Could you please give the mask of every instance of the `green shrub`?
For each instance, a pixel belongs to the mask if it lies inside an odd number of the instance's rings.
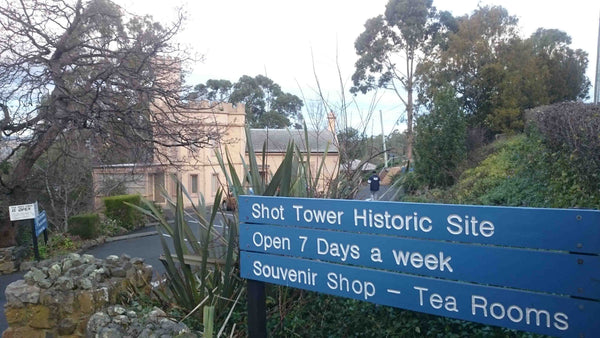
[[[366,302],[307,291],[302,291],[284,287],[276,287],[271,285],[266,288],[268,306],[276,307],[284,307],[287,312],[284,317],[272,316],[267,320],[268,331],[275,337],[285,337],[306,336],[309,331],[309,336],[320,337],[452,337],[527,337],[532,335],[507,329],[416,312]],[[287,303],[282,302],[287,299]]]
[[[420,182],[431,188],[451,186],[455,182],[457,167],[466,157],[466,142],[467,138],[466,117],[457,100],[455,92],[449,89],[443,89],[435,96],[433,106],[429,114],[420,116],[417,120],[414,145],[415,159],[415,172]]]
[[[446,202],[451,203],[515,206],[568,208],[576,207],[587,208],[600,208],[600,192],[596,186],[590,183],[590,178],[585,176],[594,174],[582,175],[578,168],[572,165],[573,156],[569,152],[561,151],[554,151],[548,148],[542,136],[535,132],[531,132],[528,136],[520,135],[495,144],[496,151],[489,156],[476,167],[465,171],[456,185],[448,190]]]
[[[137,206],[141,206],[141,196],[137,194],[133,195],[124,195],[105,197],[103,200],[105,207],[105,215],[109,218],[115,220],[121,226],[129,230],[135,229],[143,224],[144,218],[139,210],[132,208],[129,204]]]
[[[50,236],[47,246],[51,252],[61,254],[59,253],[71,252],[77,249],[75,242],[68,236],[62,233],[57,233]]]
[[[128,230],[118,224],[118,222],[113,219],[109,218],[105,218],[101,223],[100,230],[100,234],[106,236],[110,237],[115,236],[122,235],[128,232]]]
[[[524,136],[519,136],[505,141],[501,141],[496,151],[485,159],[476,167],[466,170],[461,176],[459,181],[453,188],[454,203],[467,204],[483,204],[480,197],[499,185],[505,180],[513,176],[519,160],[517,148],[521,146],[525,138]]]
[[[73,216],[69,218],[68,223],[69,229],[69,233],[73,235],[78,236],[83,239],[91,239],[97,237],[99,232],[100,219],[98,214],[94,213],[87,214],[82,214]]]
[[[584,184],[590,186],[594,189],[600,189],[600,105],[577,102],[569,102],[534,108],[528,111],[526,117],[529,126],[538,130],[541,134],[543,142],[552,153],[558,152],[568,156],[568,165],[572,172],[576,173],[584,181]]]

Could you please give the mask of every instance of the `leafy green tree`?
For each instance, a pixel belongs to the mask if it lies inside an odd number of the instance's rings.
[[[487,6],[478,8],[471,14],[456,19],[457,24],[456,31],[448,35],[448,40],[444,48],[435,50],[430,59],[423,63],[419,72],[425,92],[424,96],[429,99],[433,98],[438,90],[449,84],[455,88],[463,108],[470,116],[472,125],[485,125],[485,119],[493,110],[491,96],[497,91],[497,87],[502,70],[496,63],[498,52],[509,42],[517,37],[517,18],[510,15],[505,8],[497,6]]]
[[[462,106],[469,116],[469,126],[475,128],[484,128],[494,133],[509,133],[522,131],[524,124],[524,110],[537,106],[585,98],[590,85],[585,75],[587,56],[583,51],[569,48],[570,38],[567,34],[558,30],[538,29],[529,39],[521,39],[517,33],[517,18],[509,14],[507,10],[499,6],[488,6],[479,8],[471,14],[456,19],[457,24],[456,29],[449,32],[445,43],[439,43],[443,47],[432,50],[431,58],[420,65],[418,72],[420,86],[420,100],[427,103],[441,88],[450,83],[455,89]]]
[[[5,136],[28,135],[6,161],[11,163],[11,170],[0,178],[1,188],[16,202],[24,202],[29,178],[36,161],[54,145],[61,135],[77,130],[88,130],[99,143],[91,143],[90,148],[112,144],[115,140],[137,148],[154,149],[156,144],[168,146],[182,145],[192,147],[206,145],[215,134],[207,132],[200,122],[194,124],[182,116],[179,109],[183,107],[180,70],[182,64],[190,61],[189,52],[170,43],[178,32],[184,19],[181,13],[172,25],[164,26],[153,21],[151,17],[142,17],[124,13],[120,7],[108,0],[18,1],[0,0],[0,108],[3,114],[0,120],[0,129]],[[180,133],[169,133],[175,127]],[[187,121],[183,125],[174,121]],[[155,151],[154,157],[161,155]]]
[[[359,58],[355,65],[356,70],[352,77],[354,87],[350,90],[354,93],[360,92],[365,93],[380,87],[393,90],[405,106],[407,123],[407,156],[410,161],[412,157],[414,106],[415,71],[417,66],[423,60],[425,50],[434,39],[436,33],[440,27],[436,17],[436,9],[432,5],[432,0],[390,0],[386,6],[385,14],[367,20],[364,32],[360,34],[355,43],[355,48]]]
[[[591,85],[585,74],[588,63],[588,56],[586,52],[580,49],[573,50],[569,46],[571,43],[571,37],[565,32],[555,29],[547,29],[539,28],[529,39],[538,58],[540,68],[548,70],[548,76],[544,84],[548,87],[549,104],[567,101],[573,101],[579,99],[586,99]]]
[[[430,114],[421,116],[417,119],[415,145],[415,172],[422,183],[430,187],[446,187],[452,185],[457,177],[456,173],[457,165],[466,158],[466,120],[459,101],[454,90],[446,88],[436,92]]]
[[[258,75],[254,77],[243,75],[236,83],[232,83],[227,80],[209,80],[204,84],[197,85],[194,92],[190,97],[194,99],[201,99],[213,101],[221,101],[235,103],[244,103],[246,107],[246,121],[251,127],[258,128],[283,128],[292,126],[297,129],[301,128],[303,119],[301,113],[303,105],[302,100],[295,95],[283,92],[280,86],[266,76]]]
[[[228,101],[231,94],[233,88],[233,84],[228,80],[220,79],[210,79],[204,84],[199,84],[195,86],[193,91],[190,96],[191,99],[202,99],[212,101]]]
[[[566,33],[553,29],[548,30],[540,28],[530,38],[523,40],[516,38],[511,41],[500,49],[497,60],[489,66],[495,68],[496,91],[489,97],[493,110],[486,118],[487,125],[494,131],[508,133],[522,130],[524,126],[524,110],[543,105],[586,98],[590,83],[585,74],[587,63],[587,55],[582,51],[569,48],[570,38]]]

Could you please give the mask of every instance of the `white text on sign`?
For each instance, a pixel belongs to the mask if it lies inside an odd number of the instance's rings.
[[[357,227],[372,228],[408,232],[419,232],[428,233],[432,231],[436,225],[432,219],[426,215],[420,215],[416,212],[404,214],[395,214],[387,211],[381,212],[375,212],[370,209],[358,209],[354,208],[352,214],[352,226]],[[304,222],[310,224],[317,224],[341,226],[344,224],[344,211],[338,210],[318,209],[308,208],[302,205],[292,205],[293,210],[287,211],[283,205],[271,206],[260,203],[254,203],[251,207],[251,216],[257,220],[271,220]],[[480,220],[475,216],[451,214],[446,217],[445,230],[450,234],[456,236],[480,236],[488,238],[494,236],[495,226],[491,220]]]

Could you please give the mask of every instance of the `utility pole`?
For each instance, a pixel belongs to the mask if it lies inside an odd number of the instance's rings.
[[[600,14],[599,17],[599,22],[598,39],[597,50],[596,71],[595,79],[594,94],[594,104],[598,104],[600,100]]]
[[[381,128],[382,138],[384,157],[384,168],[387,169],[388,167],[388,156],[386,148],[386,143],[385,139],[384,126],[383,121],[382,112],[380,109],[380,116]]]

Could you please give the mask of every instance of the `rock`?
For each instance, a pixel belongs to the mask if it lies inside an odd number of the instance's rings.
[[[176,323],[172,320],[167,318],[161,318],[158,324],[160,325],[161,329],[170,330],[174,328]]]
[[[66,257],[72,261],[78,260],[82,257],[77,253],[69,253]]]
[[[7,261],[5,262],[0,264],[0,274],[8,274],[17,271],[17,265],[15,261]]]
[[[16,326],[20,326],[26,323],[27,315],[28,313],[27,309],[23,308],[6,308],[4,312],[8,324],[11,325]]]
[[[167,317],[166,313],[164,311],[157,307],[154,307],[152,311],[148,314],[148,319],[150,320],[158,323],[158,321],[162,318]]]
[[[106,262],[112,266],[117,266],[119,263],[119,257],[115,255],[110,255],[106,258]]]
[[[57,264],[52,264],[48,270],[48,275],[50,279],[55,280],[62,274],[62,270],[61,265]]]
[[[95,269],[96,271],[96,266],[94,265],[89,265],[83,270],[82,274],[81,272],[82,277],[86,277],[91,275],[92,274]]]
[[[127,316],[123,315],[119,315],[113,318],[113,323],[120,324],[118,325],[126,326],[130,323],[130,319]]]
[[[78,279],[76,284],[78,288],[85,290],[89,290],[93,288],[92,282],[90,279],[86,278],[80,278],[82,279]]]
[[[117,334],[121,337],[136,337],[147,338],[170,337],[195,337],[190,330],[185,324],[176,322],[166,317],[165,312],[155,307],[147,316],[139,318],[137,314],[130,310],[128,311],[119,306],[111,306],[105,311],[94,314],[88,323],[86,334],[87,337],[105,337],[106,334]],[[123,312],[128,315],[119,314],[119,312]]]
[[[82,260],[84,264],[90,264],[95,262],[95,257],[93,255],[87,254],[85,254],[81,256],[81,260]]]
[[[96,269],[89,274],[90,279],[91,279],[96,282],[102,282],[108,274],[107,270],[103,268],[100,268]]]
[[[98,305],[103,306],[109,302],[109,291],[107,287],[102,287],[93,291],[94,299],[94,300],[97,304]]]
[[[28,246],[18,246],[12,251],[12,255],[16,261],[22,261],[26,259],[29,255],[29,250],[30,250]]]
[[[27,271],[29,270],[34,266],[35,262],[29,261],[24,261],[26,262],[21,262],[19,266],[20,271]]]
[[[58,334],[62,336],[66,335],[70,335],[74,333],[77,327],[77,323],[71,318],[63,318],[58,324]]]
[[[124,269],[116,267],[111,269],[111,275],[115,277],[123,278],[126,277],[126,272]]]
[[[37,282],[37,286],[38,285],[43,289],[47,289],[51,288],[53,284],[52,280],[48,279],[49,278],[45,278]]]
[[[77,301],[79,305],[79,310],[84,313],[87,314],[93,314],[95,310],[95,306],[93,294],[89,291],[84,291],[86,292],[81,292],[78,294]]]
[[[55,285],[58,289],[66,291],[68,290],[72,290],[75,288],[75,284],[72,278],[61,276],[56,280]]]
[[[35,267],[31,267],[30,271],[28,272],[24,275],[24,279],[27,281],[31,281],[34,283],[38,283],[42,280],[47,278],[47,275],[41,270]]]
[[[7,286],[5,292],[7,304],[16,303],[24,303],[35,304],[39,303],[40,295],[40,288],[35,285],[31,285],[27,284],[24,280],[19,280],[12,283]]]
[[[144,259],[137,257],[132,259],[131,260],[132,264],[135,265],[142,265],[144,263]]]
[[[122,334],[117,328],[107,327],[108,328],[103,328],[96,336],[96,337],[101,338],[120,338],[123,336]]]
[[[114,306],[110,306],[107,310],[107,314],[110,316],[113,316],[122,315],[126,313],[128,311],[122,307],[118,305]]]
[[[42,331],[32,328],[28,327],[24,327],[10,328],[3,332],[2,337],[5,338],[20,338],[24,337],[31,338],[45,338],[46,336]]]
[[[139,334],[139,338],[156,338],[159,337],[155,334],[153,329],[148,327],[147,327]]]
[[[53,311],[48,307],[44,306],[36,306],[28,309],[31,313],[31,318],[29,321],[29,326],[33,328],[44,329],[51,329],[57,325],[57,312]]]
[[[91,316],[87,324],[87,331],[91,333],[98,333],[111,322],[111,319],[109,315],[103,312],[97,312]]]
[[[73,260],[69,258],[65,258],[62,262],[62,271],[67,271],[73,267]]]
[[[75,309],[75,297],[74,292],[68,291],[58,290],[54,288],[48,290],[44,290],[40,295],[40,304],[46,306],[56,309],[60,309],[60,313],[73,313]]]

